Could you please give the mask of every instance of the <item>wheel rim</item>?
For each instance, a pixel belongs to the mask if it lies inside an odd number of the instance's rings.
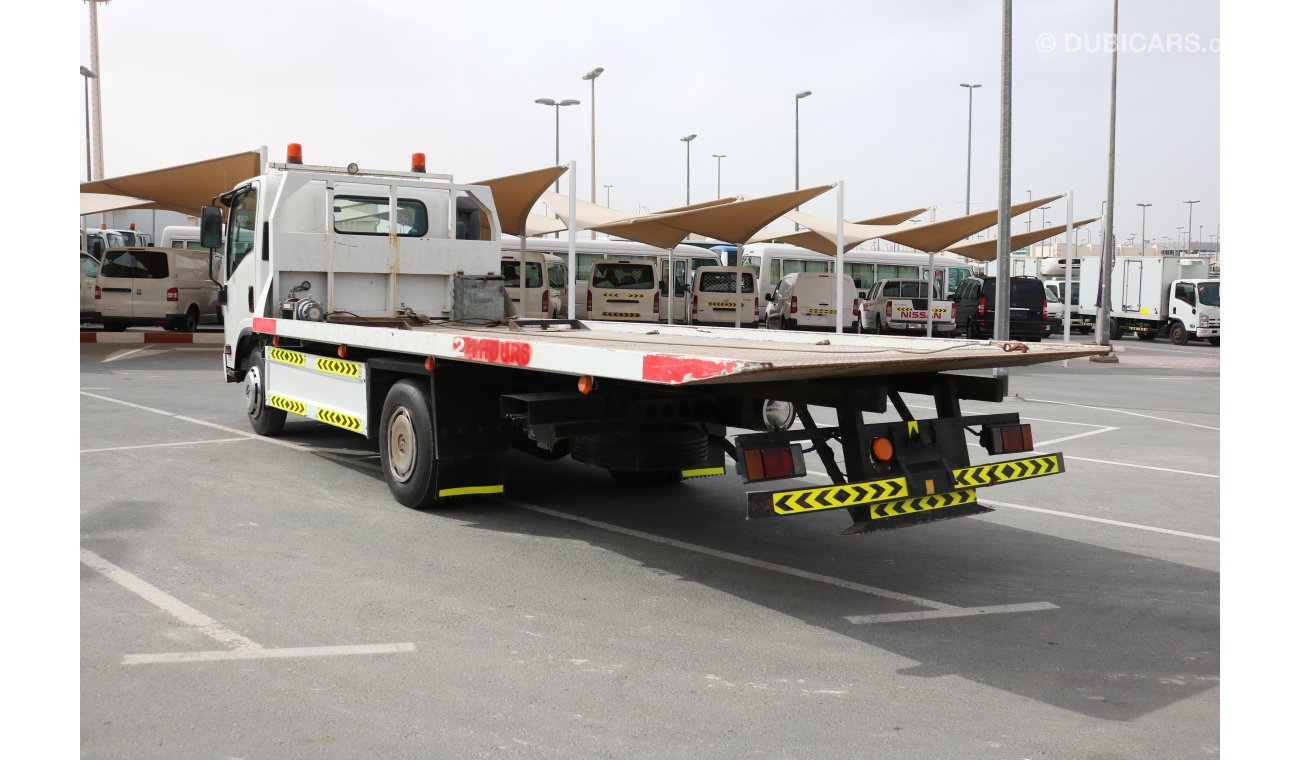
[[[259,413],[263,400],[262,384],[258,367],[253,365],[246,373],[244,383],[244,391],[246,398],[247,412],[251,415],[255,416]]]
[[[388,460],[390,472],[397,481],[404,482],[409,480],[413,472],[417,457],[417,450],[413,423],[407,409],[399,406],[390,417],[388,428]]]

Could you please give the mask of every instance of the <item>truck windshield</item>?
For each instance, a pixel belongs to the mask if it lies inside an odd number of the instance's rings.
[[[1199,303],[1206,306],[1220,306],[1220,283],[1216,281],[1212,282],[1205,282],[1197,284],[1197,298]]]

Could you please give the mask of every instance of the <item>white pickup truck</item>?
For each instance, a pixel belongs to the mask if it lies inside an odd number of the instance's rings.
[[[860,331],[880,334],[899,333],[914,333],[925,334],[929,308],[933,310],[931,335],[951,335],[955,329],[954,313],[952,302],[938,298],[938,289],[933,287],[931,299],[923,295],[926,285],[923,279],[885,279],[876,282],[868,292],[860,310]]]
[[[690,326],[510,317],[502,272],[502,220],[492,184],[458,184],[448,175],[304,165],[292,149],[289,164],[272,164],[201,210],[201,242],[224,251],[224,370],[255,433],[274,437],[288,425],[329,425],[378,441],[380,468],[395,500],[411,508],[435,507],[453,499],[503,493],[512,450],[604,468],[628,488],[725,473],[730,459],[741,482],[761,485],[745,494],[739,514],[751,519],[785,517],[842,508],[854,523],[844,533],[866,533],[990,511],[976,500],[977,488],[1063,472],[1062,454],[1036,452],[1031,432],[1015,413],[962,414],[961,400],[999,401],[1007,394],[1007,377],[954,371],[1028,365],[1106,352],[1102,346],[1034,345],[1010,353],[997,343],[757,330],[707,330]],[[374,227],[394,207],[411,211],[411,229],[376,233]],[[974,464],[969,457],[968,435],[990,454],[1016,457]],[[809,482],[804,451],[815,451],[825,475]],[[835,409],[834,425],[818,424],[808,409],[815,405]],[[916,417],[908,403],[935,411],[934,417]]]

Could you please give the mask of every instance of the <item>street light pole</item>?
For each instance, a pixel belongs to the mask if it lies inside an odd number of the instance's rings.
[[[1142,232],[1141,255],[1145,255],[1145,220],[1146,208],[1150,207],[1153,204],[1147,203],[1138,203],[1137,205],[1142,208]]]
[[[611,209],[610,198],[610,190],[613,186],[610,184],[603,185],[606,190],[606,207]]]
[[[87,168],[86,173],[88,182],[93,179],[92,168],[91,136],[90,119],[89,94],[89,80],[97,77],[96,73],[83,65],[80,68],[80,73],[83,77],[84,89],[85,113],[86,137],[86,162]]]
[[[584,75],[582,80],[591,82],[591,91],[592,95],[591,104],[591,203],[596,204],[596,126],[595,115],[596,111],[595,88],[595,81],[604,71],[603,67],[597,67]]]
[[[807,90],[795,93],[795,190],[800,189],[800,150],[799,127],[799,101],[811,95],[811,91]],[[801,227],[796,223],[796,231]],[[795,208],[800,211],[800,206]]]
[[[972,140],[973,106],[973,90],[982,86],[981,84],[972,84],[964,83],[959,86],[968,89],[968,145],[965,210],[965,215],[970,216],[970,196]]]
[[[686,205],[690,206],[690,143],[698,136],[694,133],[680,138],[680,141],[686,143]]]
[[[1195,204],[1201,202],[1198,200],[1183,201],[1189,205],[1189,219],[1187,228],[1188,234],[1188,254],[1192,254],[1192,233],[1193,229],[1192,222],[1192,211]]]
[[[1026,222],[1027,226],[1027,231],[1032,231],[1032,212],[1027,214]],[[1031,190],[1027,190],[1028,200],[1032,201],[1033,197]]]
[[[576,105],[580,104],[580,101],[573,99],[567,99],[559,101],[547,98],[540,98],[535,100],[535,103],[555,108],[555,165],[560,166],[559,135],[559,113],[561,107]],[[555,191],[558,195],[560,187],[558,175],[555,184]],[[559,219],[559,213],[557,209],[555,218]],[[559,233],[558,231],[554,234],[558,239]]]
[[[724,154],[711,154],[717,159],[717,198],[720,199],[721,197],[720,187],[721,159],[727,156]]]

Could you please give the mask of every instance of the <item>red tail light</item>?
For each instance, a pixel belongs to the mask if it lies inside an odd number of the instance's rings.
[[[698,315],[698,295],[692,295],[692,315]]]
[[[980,433],[980,444],[989,454],[999,454],[1024,452],[1033,450],[1033,438],[1030,424],[1016,424],[1000,426],[985,426]]]
[[[740,460],[744,482],[751,482],[799,477],[803,477],[807,472],[801,448],[797,445],[787,444],[780,444],[763,448],[742,450]]]
[[[978,301],[978,316],[982,318],[985,316],[986,310],[986,304],[985,297],[981,295]]]
[[[653,298],[653,311],[654,315],[658,316],[660,312],[660,293],[656,291]]]
[[[790,298],[790,313],[792,314],[797,313],[798,309],[797,302],[797,296],[793,295]]]
[[[550,300],[549,289],[544,289],[541,295],[542,311],[549,314]]]
[[[757,321],[759,314],[759,301],[756,296],[754,299],[754,316]]]
[[[179,293],[178,288],[169,288],[166,292],[167,301],[172,302],[179,302]]]
[[[97,300],[102,298],[101,291],[101,286],[96,285],[95,288],[95,296],[94,296]]]
[[[892,318],[893,314],[893,309],[892,300],[886,301],[885,312],[885,316],[888,318]]]
[[[591,290],[589,289],[587,294],[586,303],[586,307],[589,313],[589,315],[593,307],[593,299]]]
[[[1041,306],[1041,315],[1046,319],[1048,315],[1048,303],[1046,299],[1043,299]]]
[[[854,317],[858,317],[860,312],[859,299],[855,298],[853,301],[852,313]]]

